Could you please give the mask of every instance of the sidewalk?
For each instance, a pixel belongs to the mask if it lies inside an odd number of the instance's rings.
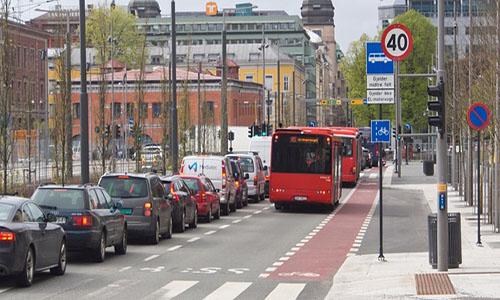
[[[436,295],[417,295],[416,274],[439,274],[429,264],[428,252],[385,253],[386,262],[378,262],[378,254],[355,255],[347,257],[344,263],[333,279],[333,285],[326,299],[468,299],[472,298],[489,299],[500,299],[500,234],[492,232],[492,226],[483,223],[481,227],[483,247],[476,247],[477,233],[477,219],[472,207],[466,206],[465,202],[460,199],[457,192],[449,190],[448,195],[449,212],[461,212],[462,263],[458,269],[450,269],[447,274],[456,294]],[[422,163],[416,162],[403,166],[402,178],[398,178],[392,166],[388,167],[385,172],[384,188],[395,190],[401,195],[408,195],[410,191],[419,191],[428,203],[432,212],[436,212],[437,204],[436,177],[425,177],[422,170]],[[384,242],[392,238],[388,236],[384,236]]]

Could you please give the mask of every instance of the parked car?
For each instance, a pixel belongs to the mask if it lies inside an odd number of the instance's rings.
[[[230,211],[236,211],[236,198],[237,190],[234,175],[229,158],[222,156],[186,156],[182,161],[180,172],[183,175],[204,175],[211,180],[217,191],[219,193],[223,215],[228,215]]]
[[[167,238],[171,238],[172,234],[172,205],[164,188],[159,177],[154,174],[136,174],[118,173],[116,174],[106,174],[101,177],[99,181],[99,185],[104,188],[114,201],[122,201],[123,204],[120,210],[125,216],[127,223],[128,234],[130,238],[142,239],[147,238],[151,244],[158,244],[161,237]]]
[[[372,167],[371,160],[372,162],[371,151],[370,153],[369,149],[363,147],[362,149],[363,161],[363,169],[367,168],[371,168]]]
[[[206,176],[202,176],[182,175],[181,177],[187,185],[191,191],[193,191],[197,202],[198,212],[198,217],[202,217],[209,223],[214,219],[219,219],[221,212],[220,201],[220,197],[217,192],[215,188],[211,182]]]
[[[236,202],[237,208],[241,208],[248,205],[248,187],[245,180],[249,179],[249,175],[244,173],[242,170],[241,165],[237,159],[231,159],[230,161],[233,172],[233,176],[235,180],[237,191],[237,198]]]
[[[114,246],[116,254],[122,255],[126,254],[128,241],[127,230],[127,223],[124,219],[123,214],[118,210],[122,207],[122,203],[113,201],[102,187],[91,185],[72,185],[68,186],[54,185],[47,185],[38,187],[31,199],[42,208],[45,213],[50,213],[56,216],[55,223],[61,226],[66,231],[67,247],[68,251],[91,251],[94,258],[97,262],[101,262],[105,260],[106,252],[106,248],[110,246]]]
[[[186,224],[189,224],[189,228],[196,228],[197,226],[198,213],[196,201],[193,190],[192,192],[181,177],[176,175],[177,176],[166,177],[162,177],[161,180],[165,190],[172,204],[173,209],[172,211],[173,227],[176,232],[184,232],[185,230]]]
[[[235,159],[239,160],[243,173],[250,175],[248,179],[246,179],[246,183],[248,187],[248,197],[252,198],[256,202],[260,201],[265,199],[265,195],[266,176],[261,158],[259,156],[256,152],[233,152],[227,156],[231,159]]]
[[[44,214],[42,210],[34,203],[28,199],[8,196],[0,198],[0,277],[5,276],[15,276],[18,286],[29,286],[33,283],[34,273],[49,270],[54,275],[63,275],[66,270],[66,236],[64,231],[59,225],[48,222],[55,220],[55,216],[48,214]]]

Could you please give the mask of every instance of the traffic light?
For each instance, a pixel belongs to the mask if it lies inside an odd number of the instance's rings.
[[[261,127],[258,125],[254,125],[254,135],[257,136],[261,136]]]
[[[115,124],[115,138],[118,139],[121,137],[121,125],[117,124]]]
[[[251,138],[254,136],[254,125],[252,125],[248,127],[248,137]]]
[[[433,86],[428,86],[427,91],[429,96],[436,97],[438,101],[428,101],[428,110],[437,112],[436,116],[428,116],[428,122],[430,126],[438,127],[440,133],[444,133],[445,123],[445,89],[444,82],[440,81],[437,85]]]
[[[396,138],[396,128],[392,128],[392,137],[395,138]]]
[[[268,134],[268,128],[266,123],[262,123],[261,128],[261,136],[267,136]]]

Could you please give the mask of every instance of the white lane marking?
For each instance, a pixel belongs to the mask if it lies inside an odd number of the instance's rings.
[[[128,267],[124,267],[119,270],[119,272],[123,272],[128,270],[132,268],[131,266],[126,266]]]
[[[296,245],[297,247],[301,247],[305,245],[304,243],[297,243]]]
[[[316,229],[313,229],[312,231],[313,233],[317,233],[321,230]]]
[[[366,233],[366,230],[364,229],[362,229],[358,232],[362,233]]]
[[[244,219],[248,219],[248,218],[252,217],[252,215],[248,215],[243,217]]]
[[[362,243],[362,239],[355,239],[355,243]]]
[[[267,210],[271,208],[270,207],[267,207],[263,208],[263,210]]]
[[[277,287],[264,299],[267,300],[271,300],[292,299],[296,299],[305,287],[306,284],[300,283],[281,283],[277,285]]]
[[[310,240],[308,239],[303,239],[299,242],[304,243],[306,243]]]
[[[253,214],[259,214],[263,212],[260,210],[253,212]]]
[[[309,233],[310,236],[314,236],[317,235],[317,232],[313,232]]]
[[[284,254],[287,256],[292,256],[296,253],[294,252],[288,252]]]
[[[191,281],[175,280],[170,282],[166,285],[159,289],[155,294],[159,294],[161,293],[160,299],[171,299],[181,294],[198,283],[200,281]]]
[[[243,220],[239,219],[237,220],[235,220],[231,223],[235,224],[239,223]]]
[[[211,235],[217,232],[213,230],[211,231],[209,231],[203,234],[207,235]]]
[[[169,252],[171,252],[176,250],[182,247],[182,245],[178,245],[171,247],[166,250]]]
[[[264,271],[267,272],[273,272],[278,268],[274,267],[269,267]]]
[[[309,240],[313,238],[312,236],[307,236],[303,239],[305,240]]]
[[[292,247],[291,249],[292,251],[296,251],[300,250],[300,247]]]
[[[158,255],[152,255],[143,260],[146,262],[154,259],[160,256]]]
[[[354,242],[353,247],[359,247],[362,245],[359,243],[355,243]]]
[[[221,286],[213,292],[203,299],[206,300],[217,300],[222,299],[229,300],[234,299],[240,295],[240,294],[253,284],[250,282],[226,282]]]
[[[373,173],[368,176],[370,177],[368,178],[373,179],[378,177],[378,174],[377,173]]]
[[[350,252],[358,252],[359,250],[359,248],[352,248],[351,247]]]
[[[231,225],[223,225],[218,227],[220,228],[218,229],[224,229],[229,227]]]
[[[264,273],[261,274],[257,277],[261,278],[265,278],[269,277],[270,274]]]
[[[272,266],[273,266],[277,267],[282,265],[285,263],[283,262],[275,262],[275,264],[274,262]]]
[[[190,239],[186,242],[191,243],[201,239],[200,237],[195,237]]]
[[[11,289],[12,288],[8,288],[4,289],[0,289],[0,294],[5,292]]]
[[[278,259],[280,260],[278,261],[287,261],[291,258],[289,257],[282,257]]]

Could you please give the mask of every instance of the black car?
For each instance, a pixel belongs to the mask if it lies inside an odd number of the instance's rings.
[[[19,286],[30,286],[33,281],[34,273],[40,271],[49,270],[54,275],[64,275],[66,268],[66,236],[64,230],[58,225],[48,222],[56,218],[52,215],[45,215],[39,207],[28,199],[16,197],[0,197],[0,276],[15,275]]]
[[[169,199],[171,199],[173,207],[172,215],[174,228],[176,232],[184,232],[186,225],[188,223],[190,228],[197,228],[197,223],[198,215],[196,199],[194,196],[194,192],[190,190],[188,186],[180,176],[172,176],[170,177],[162,177],[161,180],[165,190],[168,194]]]
[[[127,223],[119,210],[123,203],[113,201],[104,189],[98,186],[89,185],[72,185],[68,186],[52,185],[42,186],[38,188],[32,196],[32,200],[40,206],[46,213],[50,213],[56,216],[55,222],[63,227],[66,232],[67,238],[67,245],[68,251],[91,251],[96,261],[100,262],[104,261],[107,247],[114,246],[116,254],[122,255],[126,254],[127,248]]]
[[[100,178],[99,185],[104,188],[114,201],[122,201],[123,205],[120,209],[127,221],[129,237],[139,239],[148,239],[151,244],[159,244],[160,237],[171,238],[172,234],[172,206],[167,194],[164,189],[159,177],[154,174],[132,174],[122,173],[120,174],[105,174]]]

